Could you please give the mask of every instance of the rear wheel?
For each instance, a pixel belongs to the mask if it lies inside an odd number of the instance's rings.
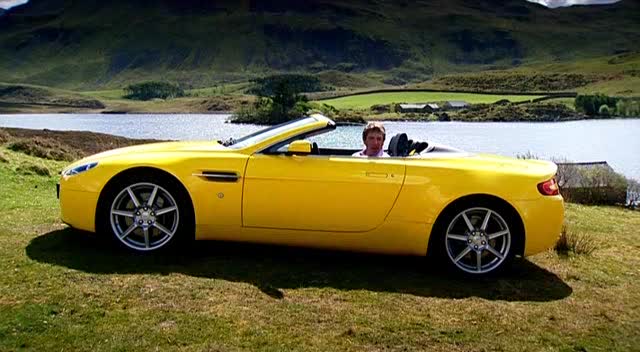
[[[176,246],[193,237],[193,218],[187,195],[173,180],[150,173],[145,172],[118,180],[107,189],[101,202],[98,230],[106,233],[122,247],[138,252],[149,252]]]
[[[515,256],[516,248],[515,242],[520,240],[521,235],[510,210],[504,206],[490,202],[479,202],[460,204],[450,209],[439,222],[433,243],[438,260],[445,261],[448,267],[459,273],[477,276],[492,274],[499,272],[510,266]]]

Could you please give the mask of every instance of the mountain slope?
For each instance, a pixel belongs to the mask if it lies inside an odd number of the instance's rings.
[[[238,80],[272,71],[321,71],[334,69],[349,72],[383,72],[382,76],[399,81],[420,80],[445,73],[493,68],[508,68],[530,63],[547,63],[608,55],[637,49],[637,40],[640,35],[640,4],[631,0],[625,0],[612,5],[550,9],[521,0],[455,0],[407,1],[356,0],[348,2],[334,0],[224,1],[190,0],[114,0],[109,2],[94,0],[32,0],[26,4],[7,11],[0,22],[0,81],[21,82],[80,89],[99,87],[114,87],[142,79],[171,79],[198,87],[225,80]]]

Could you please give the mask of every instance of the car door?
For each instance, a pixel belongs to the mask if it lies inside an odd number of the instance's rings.
[[[363,232],[373,229],[381,224],[393,206],[403,183],[405,172],[405,162],[398,158],[363,158],[346,156],[294,155],[279,155],[255,154],[249,158],[244,177],[243,200],[243,226],[252,227],[339,232]]]

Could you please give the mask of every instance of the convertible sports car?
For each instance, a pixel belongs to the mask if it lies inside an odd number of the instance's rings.
[[[515,256],[535,254],[552,246],[558,237],[563,220],[563,202],[554,178],[557,166],[551,162],[475,154],[436,144],[410,141],[404,133],[391,137],[388,151],[391,157],[351,157],[356,150],[321,148],[313,141],[316,135],[335,131],[336,123],[321,115],[313,115],[262,130],[237,140],[230,139],[224,142],[169,142],[122,148],[94,155],[74,163],[63,171],[58,189],[63,221],[73,227],[111,237],[117,243],[133,251],[146,252],[168,249],[190,240],[230,240],[396,254],[431,256],[458,272],[476,275],[494,273],[506,267]]]

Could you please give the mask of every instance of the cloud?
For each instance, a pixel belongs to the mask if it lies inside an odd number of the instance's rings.
[[[0,8],[7,9],[8,9],[15,6],[21,5],[28,2],[28,0],[0,0]]]
[[[606,4],[615,3],[621,0],[528,0],[528,1],[540,4],[551,8],[571,6],[574,5],[591,5]]]

